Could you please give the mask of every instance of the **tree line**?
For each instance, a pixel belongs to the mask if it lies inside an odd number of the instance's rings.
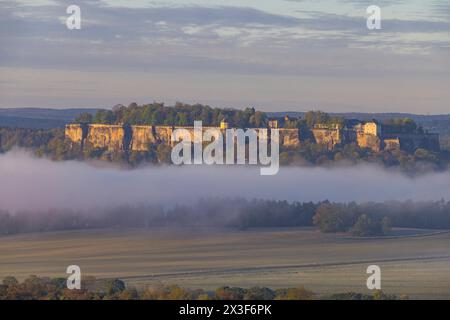
[[[164,103],[156,103],[141,105],[132,102],[128,107],[121,105],[117,105],[111,110],[98,110],[96,114],[84,113],[75,119],[75,123],[81,123],[118,124],[141,125],[160,125],[183,126],[192,126],[195,121],[202,121],[204,126],[219,126],[222,121],[228,122],[230,126],[239,128],[260,127],[267,125],[267,118],[265,113],[257,111],[253,108],[246,108],[245,110],[213,108],[207,105],[197,104],[191,105],[178,102],[173,106],[165,106]]]
[[[244,288],[223,286],[212,291],[206,291],[202,289],[189,289],[174,285],[161,285],[139,289],[127,286],[125,282],[119,279],[98,280],[93,277],[83,277],[81,290],[67,290],[65,278],[38,277],[33,275],[20,282],[15,277],[9,276],[4,278],[0,285],[0,300],[314,300],[318,299],[337,300],[388,300],[409,299],[406,295],[399,296],[385,293],[379,290],[371,295],[351,292],[326,295],[319,295],[301,286],[297,287],[274,289],[263,287]]]
[[[0,210],[0,235],[8,235],[20,233],[103,228],[142,228],[165,227],[225,227],[239,229],[279,227],[315,227],[325,233],[344,232],[357,236],[376,236],[389,235],[392,227],[434,229],[450,229],[450,202],[440,201],[428,201],[424,202],[402,201],[356,203],[308,202],[293,202],[269,200],[218,199],[205,199],[193,205],[176,206],[172,208],[165,208],[160,206],[132,205],[86,212],[70,210],[52,210],[44,212],[35,212],[27,211],[12,213]]]
[[[176,102],[174,106],[166,106],[162,103],[154,103],[139,105],[136,103],[132,103],[128,106],[120,105],[113,106],[112,110],[100,109],[94,114],[86,112],[79,115],[73,122],[88,124],[94,123],[101,124],[155,125],[186,126],[192,126],[195,121],[202,121],[204,126],[219,126],[222,121],[228,122],[229,126],[240,128],[264,127],[268,125],[268,120],[270,120],[265,112],[257,111],[253,107],[249,107],[242,110],[230,108],[213,108],[208,105],[198,104],[188,104]],[[326,127],[343,129],[345,126],[352,127],[352,121],[339,116],[332,116],[327,113],[320,111],[307,111],[302,118],[290,118],[280,119],[284,128],[297,128],[301,130],[313,129],[317,125],[322,125]],[[391,133],[423,133],[424,131],[415,121],[409,118],[388,119],[383,122],[383,131]]]
[[[420,148],[411,153],[403,150],[382,150],[378,152],[373,151],[367,148],[361,148],[355,144],[348,144],[337,146],[331,151],[324,145],[314,143],[310,140],[306,140],[297,148],[280,148],[280,164],[287,166],[314,166],[331,167],[337,164],[344,166],[362,164],[372,164],[387,168],[398,168],[403,172],[409,174],[417,174],[432,171],[440,171],[449,169],[450,156],[450,152],[444,151],[438,153],[428,150]]]

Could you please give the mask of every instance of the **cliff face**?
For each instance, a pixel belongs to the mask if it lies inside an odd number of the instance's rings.
[[[82,144],[85,139],[87,135],[87,126],[85,126],[78,124],[72,124],[70,125],[66,125],[65,132],[65,134],[66,138],[74,143],[77,143]]]
[[[180,128],[184,129],[188,131],[192,141],[194,141],[194,127],[150,126],[131,126],[92,124],[93,125],[72,124],[66,126],[65,133],[66,138],[73,143],[78,143],[82,146],[86,143],[96,148],[105,148],[111,151],[125,151],[127,150],[144,152],[149,150],[152,145],[163,143],[163,144],[172,145],[171,138],[174,130]],[[377,135],[360,130],[341,130],[337,128],[313,128],[311,133],[315,143],[326,145],[329,150],[333,150],[336,145],[344,143],[355,143],[362,148],[369,148],[377,152],[383,149],[399,149],[407,151],[413,151],[418,148],[426,149],[436,151],[440,150],[438,134],[393,134],[387,135],[383,134]],[[280,146],[290,148],[295,148],[300,146],[302,142],[302,138],[298,129],[289,129],[279,128],[280,142]],[[208,127],[203,127],[203,132],[212,128]],[[221,131],[225,135],[224,129],[214,128]]]
[[[154,131],[154,127],[150,126],[131,126],[131,151],[149,151],[150,144],[155,144],[157,141]]]
[[[194,141],[194,127],[149,126],[132,126],[93,124],[89,125],[75,124],[66,125],[65,134],[67,139],[73,143],[83,144],[87,143],[95,148],[106,148],[111,151],[121,151],[128,150],[145,152],[149,150],[151,145],[162,143],[172,145],[171,139],[174,129],[184,129],[188,131],[192,141]],[[300,143],[299,129],[279,129],[280,135],[280,145],[287,147],[298,147]],[[203,127],[202,133],[209,129],[213,129],[220,130],[225,138],[225,130],[219,128]]]
[[[95,148],[106,148],[111,151],[116,151],[125,150],[129,147],[125,147],[126,136],[125,133],[126,129],[120,125],[112,125],[94,124],[88,126],[87,142]]]
[[[173,132],[173,128],[169,126],[155,126],[155,131],[157,139],[158,140],[161,142],[165,142],[169,144],[171,144],[171,137]]]

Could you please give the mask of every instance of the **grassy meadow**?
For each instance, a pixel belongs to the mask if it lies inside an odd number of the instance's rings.
[[[23,279],[32,274],[40,276],[64,277],[67,266],[75,264],[80,266],[83,274],[100,278],[121,278],[129,284],[140,287],[162,284],[177,284],[183,287],[213,289],[224,285],[245,287],[264,286],[273,288],[290,287],[302,285],[315,292],[323,294],[352,291],[368,293],[366,286],[366,267],[372,264],[380,265],[382,272],[382,290],[388,293],[406,294],[413,298],[427,298],[450,299],[450,233],[430,234],[425,231],[397,230],[400,237],[364,239],[355,239],[345,235],[323,234],[312,229],[297,228],[293,229],[262,229],[241,231],[231,230],[186,229],[98,230],[61,232],[7,236],[0,237],[0,278],[10,275]]]

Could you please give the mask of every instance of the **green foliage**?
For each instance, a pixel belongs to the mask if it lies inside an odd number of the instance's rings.
[[[189,206],[179,206],[165,209],[155,206],[124,206],[102,210],[102,215],[93,215],[89,212],[74,212],[70,210],[51,210],[47,212],[25,211],[19,212],[13,215],[5,211],[0,211],[0,235],[8,235],[20,233],[86,229],[93,228],[138,228],[178,226],[191,227],[212,227],[223,226],[239,229],[274,227],[307,227],[316,226],[323,232],[351,232],[357,236],[371,236],[388,235],[392,227],[400,228],[450,229],[450,202],[441,201],[419,202],[396,202],[349,204],[323,202],[317,203],[307,202],[303,203],[297,202],[290,203],[285,201],[229,199],[216,200],[201,200],[197,204]],[[41,219],[34,219],[37,215]]]
[[[352,292],[345,292],[347,293],[343,293],[333,294],[325,297],[326,300],[373,300],[373,296],[365,294],[358,293]]]
[[[21,283],[17,281],[11,281],[12,277],[5,278],[0,288],[0,300],[310,300],[314,299],[341,300],[398,300],[398,296],[377,291],[372,295],[365,295],[357,293],[339,293],[328,296],[321,297],[301,286],[294,288],[283,288],[275,290],[263,287],[246,288],[232,287],[222,287],[211,293],[200,289],[192,290],[175,285],[150,287],[143,289],[137,289],[133,287],[128,287],[118,279],[110,280],[102,285],[102,281],[89,277],[88,281],[82,281],[82,290],[68,290],[65,285],[65,279],[59,278],[52,279],[45,277],[30,276]],[[408,299],[404,294],[399,299]]]
[[[82,152],[84,160],[85,159],[97,159],[104,158],[104,156],[107,150],[107,148],[95,148],[92,146],[88,144],[86,144],[83,149]]]
[[[386,133],[402,133],[406,134],[423,133],[423,129],[416,124],[415,121],[409,118],[406,118],[402,119],[398,118],[396,119],[392,119],[388,120],[383,123],[383,131]]]
[[[362,163],[373,163],[387,167],[396,167],[409,174],[416,174],[429,171],[446,170],[448,167],[450,156],[443,152],[438,153],[423,149],[418,149],[412,154],[405,151],[397,150],[384,150],[379,152],[375,152],[369,149],[363,149],[355,144],[338,145],[331,151],[324,145],[314,143],[309,140],[305,140],[297,149],[280,149],[280,164],[285,165],[318,166],[329,167],[337,163],[345,165],[354,165]]]
[[[240,128],[257,127],[265,126],[266,122],[266,115],[262,112],[258,112],[253,108],[246,108],[245,110],[227,109],[211,108],[210,106],[198,104],[191,105],[178,102],[172,107],[165,106],[161,103],[148,104],[140,106],[135,103],[131,104],[127,107],[120,105],[113,108],[113,110],[99,110],[93,119],[93,123],[112,124],[154,125],[188,126],[192,126],[195,121],[202,121],[204,126],[219,126],[221,121],[227,121],[229,125]]]
[[[127,162],[133,167],[135,167],[142,163],[146,162],[149,163],[154,163],[152,164],[158,163],[158,154],[156,150],[153,149],[155,148],[150,147],[150,150],[146,152],[134,151],[130,151],[129,154]],[[164,161],[168,161],[167,156],[166,154],[165,156],[163,156]],[[165,153],[165,151],[160,150],[160,153]]]
[[[390,218],[386,216],[382,217],[379,212],[368,214],[362,213],[364,206],[359,206],[354,203],[346,204],[325,203],[320,205],[313,218],[314,225],[315,225],[323,232],[350,232],[355,236],[363,237],[374,236],[379,236],[386,235],[390,232],[392,223]]]
[[[116,279],[112,279],[114,280],[108,280],[106,283],[106,294],[110,296],[122,293],[125,289],[125,284],[122,280]]]
[[[218,300],[287,300],[310,300],[315,298],[315,294],[308,290],[303,287],[294,288],[278,289],[275,291],[269,288],[263,287],[255,287],[248,289],[241,288],[237,287],[220,287],[215,292],[215,299]]]
[[[75,118],[74,122],[77,123],[85,124],[89,124],[94,122],[94,118],[92,114],[90,113],[85,113],[87,112],[80,114],[79,116]]]
[[[170,286],[163,286],[151,287],[146,289],[140,293],[140,298],[144,300],[193,300],[198,299],[200,296],[202,300],[209,299],[209,296],[201,290],[191,290],[182,288],[176,285],[172,285]]]
[[[110,110],[99,110],[95,115],[92,122],[94,123],[103,124],[113,124],[115,121],[116,120],[114,115],[112,111]]]
[[[171,147],[165,144],[159,144],[156,149],[156,156],[159,163],[163,163],[167,164],[171,163],[171,151],[172,151]]]
[[[322,125],[335,128],[336,124],[339,128],[343,128],[345,120],[341,117],[333,117],[328,114],[321,111],[309,111],[304,115],[304,119],[305,123],[308,128],[314,128],[315,125]]]
[[[373,296],[373,300],[396,300],[398,299],[396,295],[387,294],[380,290],[376,290]],[[404,297],[403,299],[405,299]]]
[[[356,236],[364,237],[373,236],[386,235],[390,230],[390,222],[389,218],[385,217],[381,220],[376,218],[371,217],[365,214],[361,214],[355,224],[351,229],[352,234]]]
[[[333,294],[328,296],[325,296],[324,299],[329,300],[407,300],[410,298],[406,295],[403,295],[399,296],[392,294],[387,294],[380,290],[376,290],[373,295],[364,294],[352,292],[342,293]]]
[[[6,128],[0,128],[0,153],[10,151],[12,148],[17,147],[33,150],[37,156],[45,156],[50,158],[53,160],[66,160],[80,158],[80,146],[72,146],[65,141],[64,129],[52,129],[48,130],[32,129],[24,129],[18,128],[14,129]]]
[[[298,202],[290,203],[286,201],[276,201],[254,200],[250,202],[243,202],[238,220],[230,223],[231,226],[235,226],[242,229],[260,227],[269,227],[276,226],[280,227],[301,226],[312,226],[312,218],[318,206],[318,205],[311,202],[300,203]]]
[[[311,291],[308,290],[303,287],[299,287],[295,288],[281,289],[276,290],[276,300],[311,300],[315,298],[315,294]]]
[[[11,286],[16,285],[19,283],[17,279],[16,278],[11,276],[8,276],[4,278],[2,282],[3,284],[3,285],[7,286]]]
[[[339,204],[323,203],[317,210],[313,218],[314,225],[318,227],[321,231],[326,233],[335,232],[344,232],[348,231],[349,226],[352,225],[354,218],[353,210],[347,205]]]
[[[32,148],[36,148],[44,146],[48,144],[54,139],[62,134],[64,135],[64,131],[59,129],[47,130],[22,129],[18,128],[19,129],[0,128],[0,150],[3,152],[9,151],[14,147]]]
[[[246,300],[272,300],[276,297],[276,293],[272,289],[264,287],[252,287],[254,288],[247,289],[245,292],[243,299]]]
[[[223,288],[218,288],[215,292],[215,296],[216,300],[243,300],[246,290],[242,288],[232,287],[221,287]]]

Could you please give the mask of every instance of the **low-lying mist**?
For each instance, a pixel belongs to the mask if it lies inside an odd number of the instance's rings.
[[[282,167],[276,176],[259,176],[259,167],[215,166],[201,166],[165,167],[149,166],[131,170],[127,170],[75,161],[57,162],[35,157],[23,150],[15,150],[0,156],[0,209],[12,212],[27,210],[39,211],[55,208],[66,208],[74,210],[81,210],[139,204],[165,205],[188,204],[194,203],[203,198],[228,198],[267,199],[297,201],[320,201],[327,200],[341,202],[354,201],[358,202],[414,199],[414,201],[450,199],[450,172],[431,173],[412,178],[398,172],[368,165],[328,169],[318,168]]]

